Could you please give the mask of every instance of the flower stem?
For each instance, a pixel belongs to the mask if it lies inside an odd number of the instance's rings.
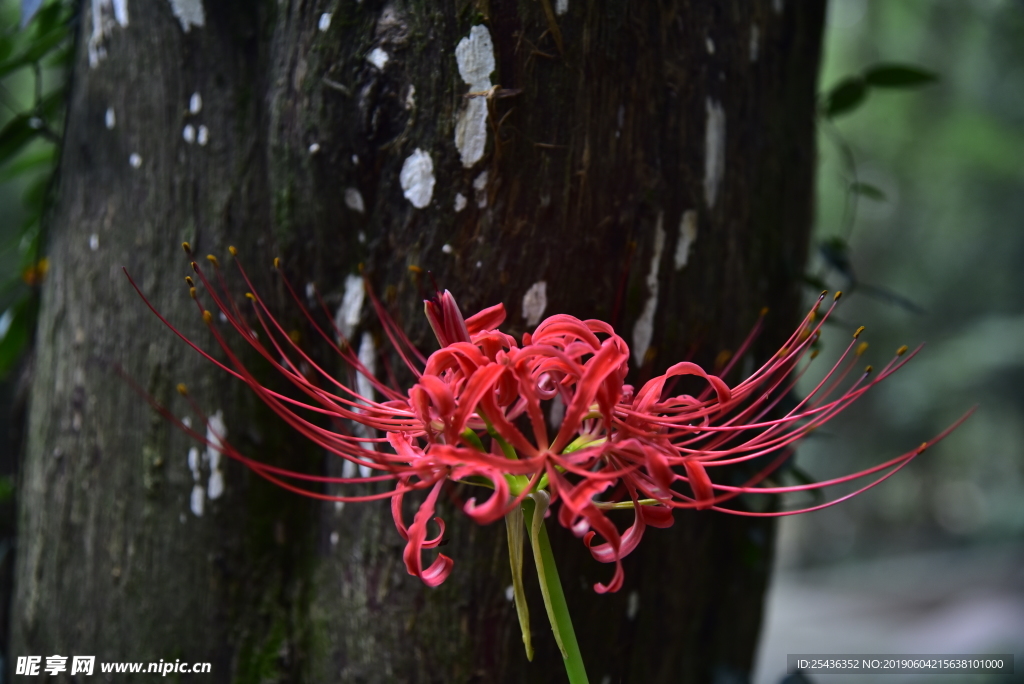
[[[543,516],[549,500],[546,492],[537,492],[522,501],[526,519],[532,522],[526,526],[531,538],[545,605],[551,625],[563,657],[563,661],[570,684],[588,684],[588,679],[559,577],[546,527],[543,522]]]

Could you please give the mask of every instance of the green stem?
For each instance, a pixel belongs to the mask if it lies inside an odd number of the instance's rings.
[[[570,684],[588,684],[588,679],[559,577],[546,527],[543,522],[543,516],[549,501],[547,492],[536,492],[523,500],[523,508],[528,522],[527,529],[530,534],[546,609],[557,641],[563,656],[563,661]]]

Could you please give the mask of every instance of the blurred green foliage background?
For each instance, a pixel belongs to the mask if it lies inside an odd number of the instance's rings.
[[[857,107],[835,117],[820,133],[816,241],[846,241],[855,283],[830,264],[830,249],[818,249],[808,272],[849,293],[837,313],[842,322],[825,333],[823,361],[843,349],[857,325],[868,326],[861,339],[872,343],[862,362],[882,366],[900,344],[928,343],[919,356],[801,447],[799,463],[818,479],[864,468],[908,450],[938,433],[975,404],[979,410],[945,441],[873,491],[828,511],[785,520],[782,530],[782,561],[796,566],[951,546],[966,546],[1021,537],[1024,523],[1024,310],[1020,289],[1024,278],[1024,3],[1019,0],[835,0],[830,4],[821,87],[823,92],[873,64],[896,62],[920,66],[938,75],[938,80],[914,90],[873,90]],[[852,223],[847,188],[855,180],[880,190],[884,197],[858,196]],[[852,179],[836,135],[854,156],[857,179]]]
[[[3,0],[0,4],[0,217],[0,380],[4,380],[22,357],[34,327],[36,298],[33,289],[45,274],[48,263],[40,253],[42,219],[47,192],[51,185],[65,106],[65,90],[70,49],[70,3],[54,0],[47,3],[28,2],[33,11],[22,13],[21,1]],[[23,27],[21,18],[32,19]]]

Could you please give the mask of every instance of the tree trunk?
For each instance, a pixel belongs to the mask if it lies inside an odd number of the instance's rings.
[[[212,343],[181,281],[188,271],[179,243],[222,256],[234,244],[265,295],[276,301],[286,324],[301,328],[302,316],[267,268],[275,255],[298,288],[313,282],[332,307],[340,305],[346,277],[362,270],[415,341],[430,348],[416,266],[456,294],[466,314],[500,301],[510,310],[508,331],[519,336],[541,312],[608,319],[631,344],[636,384],[685,356],[710,366],[720,351],[735,348],[766,304],[773,312],[753,354],[761,361],[796,321],[813,197],[815,96],[824,1],[598,2],[551,0],[401,1],[83,1],[73,87],[49,247],[52,270],[44,288],[24,466],[10,660],[19,655],[97,655],[97,661],[211,661],[214,681],[561,682],[565,676],[533,582],[535,661],[526,663],[513,605],[504,597],[510,578],[503,526],[477,527],[449,501],[442,509],[456,566],[450,580],[433,591],[406,574],[387,502],[325,506],[273,488],[234,462],[225,466],[226,492],[194,513],[191,496],[212,475],[205,466],[194,483],[187,438],[153,412],[115,371],[118,367],[181,416],[189,411],[172,390],[181,381],[209,414],[222,409],[231,441],[254,458],[312,472],[337,468],[272,419],[258,401],[160,325],[124,280],[124,265],[166,317],[207,347]],[[651,531],[626,563],[626,586],[616,595],[596,596],[590,586],[611,576],[572,534],[550,527],[591,682],[733,681],[750,670],[772,550],[772,525],[705,512],[678,513],[673,529]],[[384,340],[371,317],[364,314],[353,339]],[[465,97],[500,84],[499,97]]]

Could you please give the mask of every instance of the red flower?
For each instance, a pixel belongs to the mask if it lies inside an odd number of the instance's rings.
[[[289,291],[318,331],[385,400],[360,395],[322,369],[293,341],[255,293],[246,293],[259,332],[253,331],[217,273],[216,287],[195,262],[191,262],[208,296],[227,322],[220,326],[200,301],[190,278],[191,293],[228,361],[223,364],[160,318],[199,353],[245,383],[293,428],[332,453],[372,472],[368,477],[313,476],[280,469],[250,459],[225,442],[215,447],[280,486],[315,498],[347,502],[390,498],[396,527],[407,543],[404,558],[408,571],[430,586],[441,584],[451,572],[453,561],[441,553],[424,569],[422,552],[440,545],[445,525],[433,514],[445,481],[478,485],[492,491],[482,503],[470,497],[463,511],[482,525],[501,519],[533,491],[546,490],[560,505],[558,521],[582,539],[596,560],[616,565],[611,582],[595,585],[596,592],[618,591],[623,579],[621,559],[636,548],[647,526],[669,527],[676,508],[708,509],[746,516],[779,516],[815,510],[838,503],[886,479],[955,427],[917,448],[864,471],[820,483],[765,487],[763,482],[792,456],[792,444],[830,419],[913,357],[904,347],[876,374],[869,367],[841,389],[861,355],[856,335],[834,366],[808,396],[784,413],[779,406],[816,354],[811,349],[836,302],[818,317],[824,293],[777,355],[734,387],[691,362],[679,362],[635,392],[627,383],[629,347],[606,322],[556,315],[545,320],[519,341],[498,329],[506,314],[500,303],[465,320],[448,291],[425,302],[426,316],[442,347],[424,360],[370,292],[371,301],[387,337],[418,380],[406,393],[379,380],[344,341],[339,345],[317,324],[286,281]],[[870,476],[878,476],[851,494],[805,509],[763,512],[722,506],[741,494],[776,494],[818,489]],[[227,342],[228,327],[266,359],[305,396],[301,400],[272,391],[250,373]],[[341,497],[296,485],[296,481],[315,486],[377,482],[393,483],[386,492]],[[755,474],[739,486],[716,483],[709,473],[713,468],[756,461]],[[429,492],[408,528],[401,515],[404,496],[415,489]],[[708,384],[699,395],[671,394],[676,380],[690,375]],[[623,534],[608,517],[609,509],[632,508],[636,519]],[[206,442],[206,436],[158,408],[193,438]],[[760,328],[760,319],[733,359],[741,358]],[[565,413],[549,430],[548,419],[559,404]],[[428,539],[431,518],[441,531]],[[350,433],[342,427],[347,422],[363,427]],[[332,419],[335,429],[322,427],[325,418]]]

